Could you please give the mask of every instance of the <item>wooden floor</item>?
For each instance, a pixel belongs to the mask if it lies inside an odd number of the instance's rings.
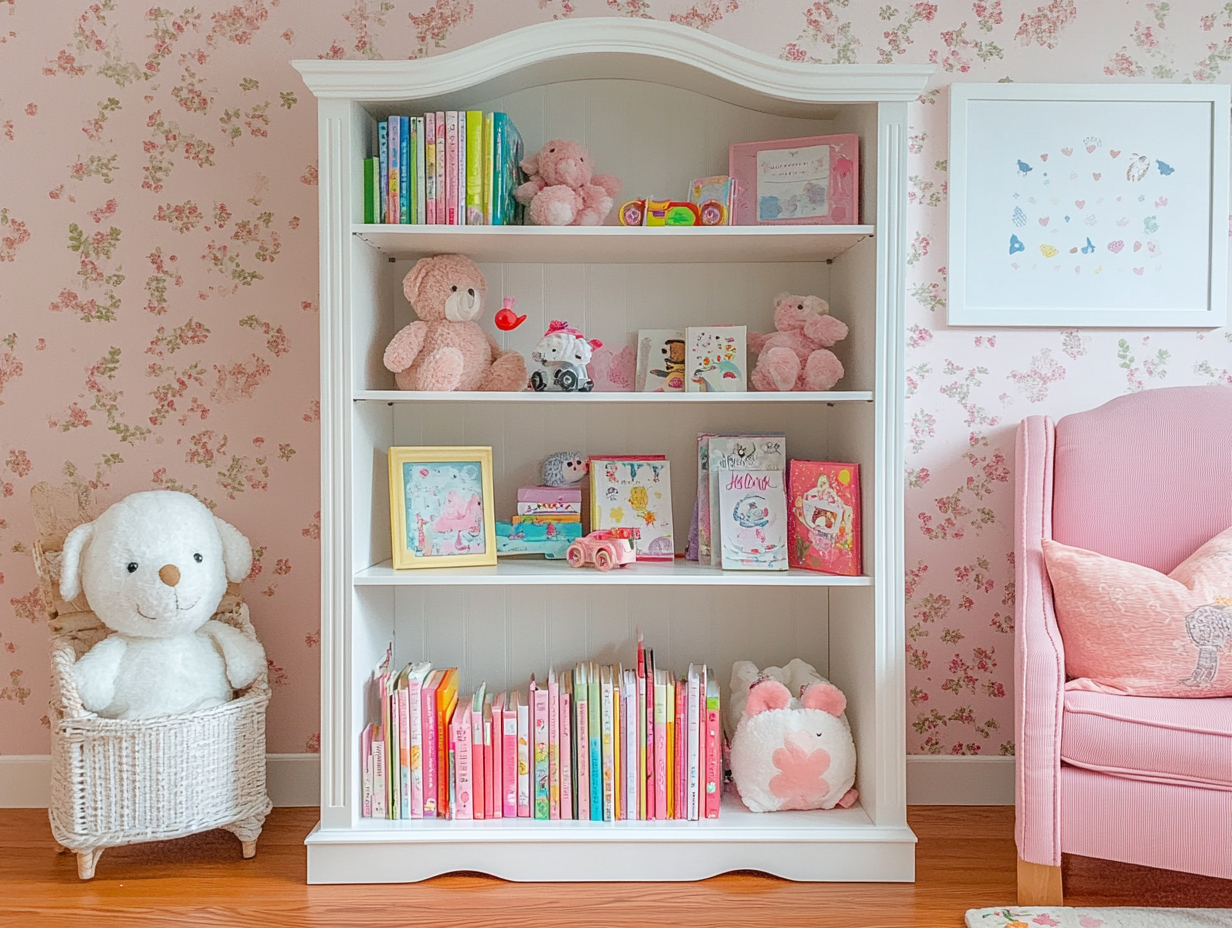
[[[0,809],[0,926],[226,926],[366,928],[370,926],[490,926],[494,928],[537,928],[558,923],[576,926],[784,926],[958,928],[967,908],[1011,904],[1015,901],[1015,857],[1012,807],[912,807],[908,818],[919,839],[916,884],[801,884],[755,874],[731,874],[698,883],[648,884],[517,884],[477,875],[453,875],[418,884],[382,886],[307,886],[304,881],[306,853],[302,841],[317,819],[316,809],[277,809],[269,816],[255,860],[242,861],[237,839],[218,831],[183,840],[108,850],[102,856],[94,881],[79,882],[73,856],[56,856],[45,811]],[[1064,866],[1067,905],[1152,905],[1232,907],[1232,882],[1067,856]]]

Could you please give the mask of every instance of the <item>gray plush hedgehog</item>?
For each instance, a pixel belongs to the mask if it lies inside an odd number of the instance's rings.
[[[588,463],[584,455],[578,452],[557,452],[548,456],[544,461],[542,467],[542,483],[546,486],[558,487],[571,486],[578,483],[586,477],[589,468]]]

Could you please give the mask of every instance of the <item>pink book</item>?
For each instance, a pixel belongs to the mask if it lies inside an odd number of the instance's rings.
[[[708,819],[719,818],[722,782],[721,757],[720,692],[718,682],[710,676],[707,680],[705,704],[706,708],[705,749],[705,778],[704,817]]]
[[[522,503],[526,502],[539,503],[573,503],[580,504],[582,499],[582,491],[580,487],[557,487],[532,486],[519,488],[517,492],[517,502]]]
[[[495,783],[494,773],[498,768],[495,759],[495,751],[497,740],[494,736],[494,718],[491,694],[487,694],[483,711],[484,762],[485,808],[485,817],[489,819],[498,817],[495,809],[499,794],[499,790]]]
[[[445,113],[438,110],[435,114],[436,134],[436,170],[437,224],[447,224],[446,207],[446,140]]]
[[[493,775],[490,781],[493,785],[494,800],[492,808],[494,818],[504,818],[504,803],[505,795],[503,786],[504,782],[503,746],[504,738],[504,703],[507,695],[503,693],[498,695],[493,702],[492,711],[492,739]]]
[[[517,816],[526,818],[531,816],[531,785],[531,717],[529,701],[525,702],[519,701],[517,715]]]
[[[667,671],[656,669],[654,685],[654,756],[655,818],[659,820],[667,819],[667,788],[668,784],[667,735],[667,721],[669,714],[667,702],[669,692]]]
[[[411,745],[410,738],[411,730],[409,706],[409,690],[404,680],[400,679],[396,695],[398,706],[397,714],[399,729],[398,745],[399,759],[399,772],[398,789],[400,812],[399,818],[411,819],[410,771],[411,763]]]
[[[425,207],[425,224],[436,224],[436,203],[435,190],[436,182],[434,170],[431,175],[426,178],[425,186],[427,189],[420,194],[424,197]],[[426,113],[424,119],[424,140],[425,150],[432,148],[431,161],[426,161],[425,168],[430,164],[434,166],[436,156],[435,151],[436,130],[435,117],[433,113]]]
[[[550,670],[548,688],[548,709],[549,723],[548,728],[549,766],[549,820],[559,820],[561,816],[560,807],[561,782],[560,759],[560,722],[559,718],[560,704],[559,684],[554,672]]]
[[[516,818],[518,814],[517,803],[517,716],[518,694],[514,693],[504,698],[504,704],[501,753],[502,761],[502,785],[503,789],[502,812],[503,817]]]
[[[687,682],[678,679],[675,690],[674,767],[672,786],[674,791],[673,812],[673,819],[687,819],[687,802],[685,785],[687,781],[686,765],[687,749]]]
[[[423,765],[421,695],[423,670],[418,673],[413,672],[409,675],[406,693],[409,726],[410,774],[410,818],[423,818],[423,790],[422,763]]]
[[[571,713],[572,709],[572,701],[568,688],[563,688],[560,694],[560,720],[559,724],[560,746],[560,819],[573,820],[573,788],[572,783],[573,769]],[[564,680],[570,680],[567,675]]]
[[[453,717],[452,730],[455,747],[455,790],[456,804],[453,809],[453,818],[459,820],[470,820],[474,818],[472,764],[473,733],[472,728],[472,713],[464,710],[463,703],[459,699],[459,706]]]
[[[857,464],[792,460],[789,467],[788,492],[788,561],[790,567],[848,576],[861,575],[861,522],[859,468]]]
[[[459,191],[458,179],[458,111],[447,111],[445,115],[446,137],[446,167],[447,225],[459,225],[458,195]]]
[[[472,815],[475,820],[485,819],[485,795],[484,731],[483,708],[483,685],[472,700],[471,719],[472,747],[471,755]]]
[[[430,748],[437,745],[439,736],[436,706],[436,693],[444,674],[442,670],[434,670],[422,686],[420,694],[421,716],[424,743],[430,747],[423,751],[423,818],[436,818],[439,790],[438,751]]]

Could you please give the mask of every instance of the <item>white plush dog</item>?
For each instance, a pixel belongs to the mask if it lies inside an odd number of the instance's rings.
[[[753,812],[846,808],[857,802],[858,794],[854,789],[856,753],[851,731],[844,713],[847,701],[841,691],[818,674],[812,666],[797,658],[782,668],[772,666],[760,671],[749,661],[736,662],[732,667],[729,729],[734,728],[730,758],[733,781],[745,805]]]
[[[83,589],[92,611],[114,632],[77,660],[73,672],[84,707],[108,718],[133,719],[193,711],[218,705],[233,699],[233,689],[251,684],[266,663],[262,645],[233,627],[211,619],[230,581],[239,582],[249,574],[252,554],[249,542],[235,527],[213,516],[203,504],[188,494],[166,490],[136,493],[109,507],[101,516],[72,530],[64,543],[60,587],[62,599],[72,601]]]

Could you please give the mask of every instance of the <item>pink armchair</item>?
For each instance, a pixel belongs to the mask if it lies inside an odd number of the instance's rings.
[[[1151,390],[1115,399],[1093,410],[1067,416],[1055,424],[1043,415],[1024,418],[1018,430],[1016,480],[1016,621],[1015,636],[1016,832],[1019,904],[1062,904],[1061,856],[1064,852],[1232,879],[1232,698],[1178,699],[1120,696],[1066,689],[1065,659],[1040,541],[1048,538],[1168,572],[1213,535],[1232,525],[1232,389],[1213,386]]]

